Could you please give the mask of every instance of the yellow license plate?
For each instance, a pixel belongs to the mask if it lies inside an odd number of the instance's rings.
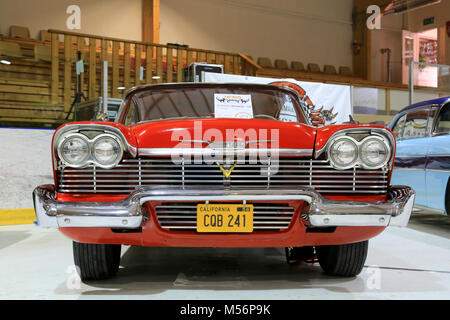
[[[197,232],[253,232],[253,205],[249,204],[197,204]]]

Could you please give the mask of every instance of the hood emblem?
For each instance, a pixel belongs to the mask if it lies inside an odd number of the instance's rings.
[[[237,162],[234,163],[233,166],[232,166],[227,170],[224,169],[222,165],[218,162],[216,162],[217,165],[226,179],[228,179],[236,165],[237,165]]]

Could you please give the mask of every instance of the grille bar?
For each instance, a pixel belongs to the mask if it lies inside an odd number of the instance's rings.
[[[59,164],[57,174],[59,188],[57,192],[76,193],[130,193],[138,187],[148,185],[165,185],[186,187],[191,186],[224,186],[228,188],[268,188],[272,186],[281,187],[309,186],[324,194],[346,194],[350,193],[371,194],[386,194],[388,185],[388,173],[387,169],[371,170],[365,170],[358,168],[346,170],[335,170],[326,160],[314,160],[302,158],[282,158],[278,160],[271,159],[262,163],[255,164],[241,163],[237,159],[237,163],[228,180],[224,177],[216,164],[206,163],[199,164],[194,161],[183,161],[177,164],[172,162],[171,157],[150,157],[148,158],[124,159],[117,167],[110,169],[104,169],[92,166],[81,169],[66,167]],[[221,161],[221,165],[228,171],[225,161]]]

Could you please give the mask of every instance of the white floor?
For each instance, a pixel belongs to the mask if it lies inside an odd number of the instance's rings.
[[[450,299],[450,240],[449,225],[450,217],[428,218],[417,218],[405,229],[392,228],[370,241],[369,255],[364,270],[358,277],[349,279],[332,277],[323,274],[319,265],[301,264],[289,267],[285,262],[284,251],[280,249],[213,249],[124,247],[120,270],[115,278],[107,281],[85,284],[80,282],[73,265],[71,241],[55,230],[43,230],[32,225],[0,227],[0,299],[228,299],[443,299]]]

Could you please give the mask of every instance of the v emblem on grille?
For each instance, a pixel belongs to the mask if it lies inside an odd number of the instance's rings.
[[[226,170],[225,170],[219,162],[216,162],[217,165],[220,169],[226,179],[228,179],[231,174],[237,163],[236,161],[233,166],[230,169]]]

